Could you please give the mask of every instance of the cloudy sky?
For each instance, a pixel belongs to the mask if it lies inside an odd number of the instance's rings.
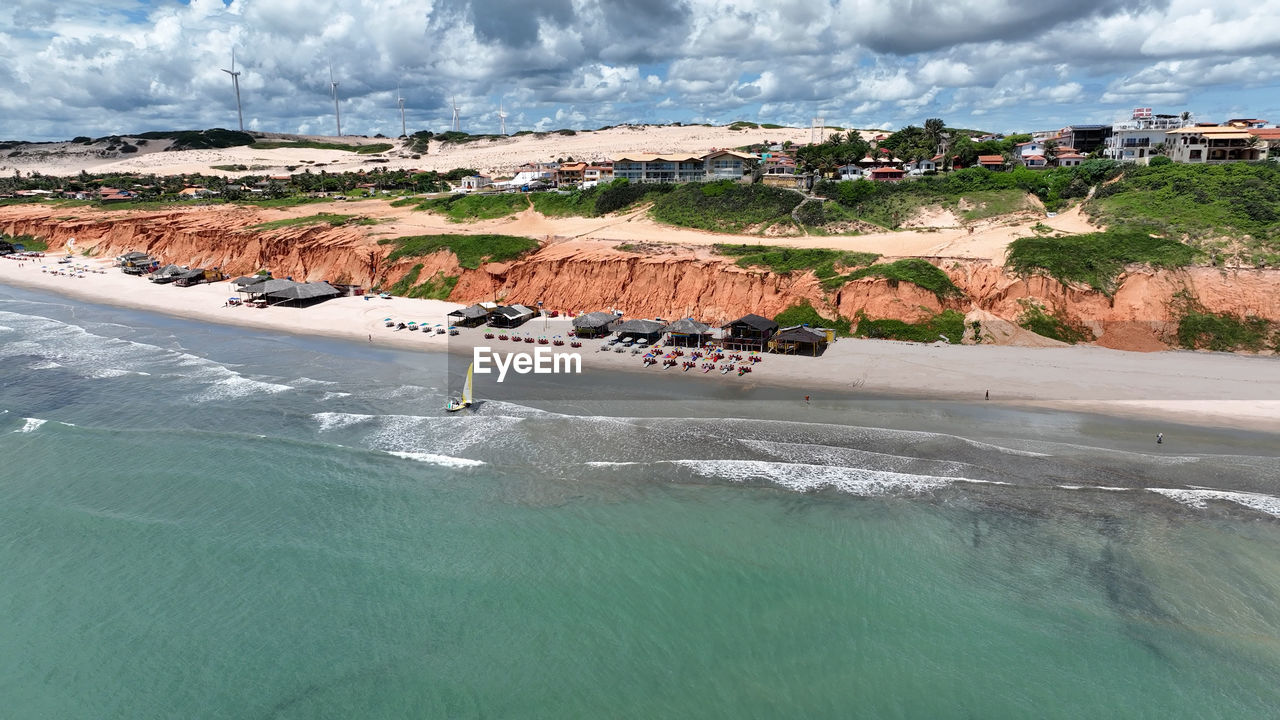
[[[396,84],[406,99],[409,130],[450,128],[450,98],[457,98],[465,131],[496,132],[499,100],[509,110],[508,129],[596,128],[626,122],[727,122],[739,119],[807,126],[815,115],[842,127],[896,127],[939,115],[955,126],[1011,131],[1115,120],[1139,105],[1166,112],[1191,111],[1206,121],[1246,116],[1280,121],[1280,0],[1072,0],[296,0],[93,0],[89,2],[3,0],[0,14],[0,139],[58,139],[140,131],[236,126],[235,103],[227,68],[235,48],[247,129],[333,134],[335,121],[328,86],[330,61],[339,84],[344,133],[399,135]]]

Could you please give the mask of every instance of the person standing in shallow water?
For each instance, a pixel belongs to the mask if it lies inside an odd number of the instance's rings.
[[[1157,444],[1162,444],[1163,440],[1163,433],[1158,433],[1156,439]]]

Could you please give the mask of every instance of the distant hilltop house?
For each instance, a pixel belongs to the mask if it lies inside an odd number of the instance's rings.
[[[1158,155],[1157,147],[1166,142],[1166,133],[1192,124],[1189,117],[1185,118],[1179,115],[1153,113],[1150,108],[1136,108],[1128,121],[1114,123],[1111,136],[1106,138],[1103,147],[1103,156],[1120,162],[1146,164],[1152,155]]]
[[[494,185],[492,179],[483,175],[463,176],[460,181],[460,188],[465,191],[474,191]]]
[[[1000,155],[980,155],[977,159],[978,165],[989,170],[999,171],[1004,169],[1004,158]]]
[[[135,199],[135,194],[127,190],[107,187],[103,187],[98,190],[99,201],[104,203],[113,202],[123,202]]]
[[[625,178],[630,182],[696,182],[727,179],[739,181],[750,176],[753,164],[760,159],[756,155],[728,150],[716,150],[702,155],[688,154],[655,154],[633,153],[612,158],[613,178]]]
[[[1165,152],[1175,163],[1212,164],[1246,161],[1266,160],[1268,147],[1265,143],[1257,143],[1252,130],[1246,127],[1218,126],[1196,126],[1175,129],[1166,133]]]
[[[216,194],[215,192],[206,188],[193,186],[189,186],[178,192],[178,195],[184,198],[201,198]]]

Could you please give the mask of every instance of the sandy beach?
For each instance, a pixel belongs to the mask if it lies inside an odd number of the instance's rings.
[[[705,381],[740,385],[765,384],[795,388],[798,394],[818,396],[826,389],[928,398],[978,400],[990,392],[992,402],[1057,408],[1280,432],[1280,362],[1278,358],[1184,351],[1135,353],[1090,346],[1044,348],[997,346],[929,345],[877,340],[841,339],[819,358],[768,355],[749,376],[706,374]],[[41,271],[59,268],[57,255],[28,261],[0,260],[0,284],[44,290],[92,302],[141,309],[186,318],[270,331],[316,335],[399,348],[470,353],[477,343],[501,349],[505,342],[483,339],[484,328],[462,329],[457,337],[385,328],[384,318],[429,324],[447,324],[446,314],[460,305],[434,300],[343,297],[308,308],[271,307],[264,309],[225,306],[225,300],[236,295],[229,281],[189,287],[159,285],[122,273],[104,261],[76,260],[106,272],[73,277]],[[599,351],[601,341],[587,341],[581,351],[584,367],[617,369],[654,374],[679,373],[680,369],[643,368],[639,356]],[[564,336],[571,327],[568,318],[536,319],[518,331],[521,335]]]

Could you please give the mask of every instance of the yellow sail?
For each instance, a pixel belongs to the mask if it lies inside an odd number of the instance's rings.
[[[473,391],[473,370],[474,364],[470,364],[468,368],[465,385],[464,386],[461,399],[463,403],[468,405],[473,402],[472,389]]]

